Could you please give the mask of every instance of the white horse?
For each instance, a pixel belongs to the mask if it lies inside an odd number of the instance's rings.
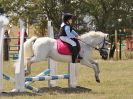
[[[25,65],[27,66],[25,71],[26,71],[27,74],[30,74],[31,70],[31,64],[37,62],[42,61],[50,57],[52,59],[56,61],[64,62],[68,63],[72,62],[72,60],[71,55],[63,55],[58,53],[57,48],[56,40],[48,37],[44,37],[36,38],[38,37],[33,37],[29,39],[24,43],[24,57]],[[97,47],[100,49],[98,50],[103,52],[102,49],[107,49],[107,45],[105,41],[107,40],[105,40],[107,37],[109,35],[101,32],[89,31],[91,32],[86,33],[82,35],[81,36],[80,44],[81,48],[80,52],[80,56],[84,58],[79,62],[83,65],[93,68],[95,73],[95,77],[97,82],[100,82],[99,75],[100,71],[99,68],[98,63],[91,59],[90,55],[91,55],[93,49]]]

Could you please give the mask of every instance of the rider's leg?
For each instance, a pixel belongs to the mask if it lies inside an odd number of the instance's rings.
[[[77,55],[77,59],[79,59],[79,60],[84,58],[82,57],[81,57],[79,53],[80,51],[80,44],[78,40],[74,38],[72,39],[76,42],[77,48],[77,52],[78,50]]]
[[[72,46],[76,46],[76,42],[69,38],[65,36],[60,36],[60,39],[65,42],[71,45]]]
[[[75,63],[76,62],[78,50],[77,49],[75,46],[72,46],[71,50],[72,52],[72,63]]]
[[[61,36],[60,39],[65,42],[71,45],[70,50],[71,48],[72,54],[72,63],[75,63],[77,58],[78,51],[76,47],[76,42],[69,38],[65,36]]]

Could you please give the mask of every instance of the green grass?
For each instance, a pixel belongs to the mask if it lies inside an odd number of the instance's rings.
[[[32,85],[41,89],[41,93],[37,94],[30,92],[19,94],[11,94],[4,96],[0,96],[0,99],[2,98],[3,99],[133,99],[133,60],[111,61],[113,60],[106,61],[98,60],[97,60],[100,66],[101,74],[100,72],[101,83],[99,84],[95,82],[94,73],[92,69],[87,67],[85,67],[79,64],[77,64],[77,68],[78,74],[77,72],[78,82],[78,87],[75,89],[69,89],[67,86],[68,81],[66,80],[59,80],[57,81],[58,85],[58,87],[52,88],[48,88],[47,85],[47,81],[36,82]],[[43,70],[47,68],[47,63],[45,62],[39,62],[41,63],[36,63],[32,65],[32,75],[35,75],[39,73]],[[14,76],[14,71],[13,62],[9,61],[11,62],[4,62],[4,72],[13,76]],[[67,64],[61,63],[59,63],[57,67],[58,69],[58,74],[67,73]],[[13,84],[8,81],[4,81],[4,87],[5,91],[10,91],[14,86],[14,84]]]

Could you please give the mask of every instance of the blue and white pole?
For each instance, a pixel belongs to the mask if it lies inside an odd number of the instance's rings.
[[[46,75],[50,73],[50,70],[48,69],[46,70],[45,70],[36,76],[34,77],[38,77]],[[31,84],[32,83],[34,82],[32,81],[29,81],[25,82],[26,87],[27,86]]]
[[[62,75],[56,75],[50,76],[46,76],[32,77],[27,77],[26,76],[25,81],[38,81],[51,80],[64,79],[69,79],[70,75],[69,74],[66,74]]]
[[[3,79],[11,81],[13,83],[15,83],[15,79],[5,74],[3,74]],[[38,88],[33,87],[29,85],[25,85],[25,89],[26,88],[34,92],[38,92],[39,91]]]

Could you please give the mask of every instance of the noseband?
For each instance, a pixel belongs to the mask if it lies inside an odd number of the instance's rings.
[[[106,43],[106,45],[110,43],[105,39],[105,36],[104,38],[102,47],[97,50],[101,53],[100,54],[104,60],[107,60],[108,56],[108,51],[107,53],[108,48],[104,48],[104,47]],[[101,42],[97,45],[99,45],[103,42]]]
[[[104,48],[105,44],[106,44],[107,46],[108,42],[105,38],[104,36],[104,40],[102,42],[98,43],[98,45],[103,44],[101,48],[97,48],[97,50],[100,50],[98,51],[103,50],[105,50],[103,49],[107,50],[107,48]]]

